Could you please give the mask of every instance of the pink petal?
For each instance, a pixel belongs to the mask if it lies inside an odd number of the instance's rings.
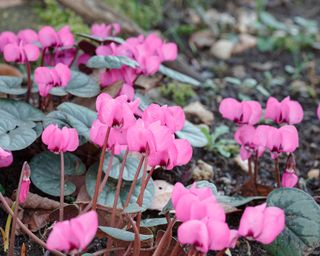
[[[70,250],[71,246],[69,239],[73,237],[74,235],[70,228],[69,221],[62,221],[64,222],[59,222],[54,225],[52,230],[48,238],[46,243],[48,251],[49,250],[53,250],[64,251],[68,252]]]
[[[175,208],[176,214],[176,218],[181,221],[184,222],[190,220],[191,210],[192,204],[198,202],[198,198],[194,195],[190,194],[184,194],[186,195],[182,195],[178,201]]]
[[[145,70],[143,72],[144,74],[149,76],[154,74],[159,70],[161,62],[158,56],[149,56],[151,57],[146,57],[145,62]]]
[[[7,167],[11,165],[13,161],[13,156],[11,152],[9,151],[7,151],[3,150],[0,146],[0,168],[5,167]]]
[[[5,32],[0,33],[0,54],[4,49],[4,48],[7,44],[14,43],[18,43],[18,39],[16,35],[12,32],[8,31],[3,31]]]
[[[65,47],[69,47],[74,45],[74,37],[70,30],[69,26],[64,26],[57,33],[60,39],[61,44]]]
[[[212,250],[221,250],[228,247],[230,238],[230,230],[228,226],[225,222],[217,221],[209,219],[207,225],[207,227],[209,235],[209,244],[210,242],[209,249]]]
[[[188,140],[184,139],[175,139],[173,142],[177,149],[178,153],[178,155],[176,161],[176,165],[179,166],[186,164],[191,160],[192,156],[192,148]]]
[[[287,172],[287,171],[283,174],[282,179],[282,187],[286,187],[291,188],[295,187],[298,182],[298,177],[295,173],[291,172]]]
[[[226,98],[222,100],[219,106],[219,111],[223,117],[232,121],[235,121],[235,119],[240,119],[240,116],[242,112],[242,105],[236,100],[232,98]]]
[[[39,39],[38,35],[34,30],[30,29],[27,29],[19,31],[18,36],[19,39],[24,42],[29,44],[37,42]]]
[[[262,109],[260,103],[256,101],[244,101],[243,103],[242,101],[243,111],[243,123],[245,123],[253,125],[259,122],[261,117]]]
[[[40,53],[40,51],[38,47],[32,44],[27,44],[24,46],[24,50],[28,61],[37,61],[39,57]]]
[[[21,52],[19,46],[16,44],[7,44],[4,48],[3,52],[4,58],[7,62],[19,62],[20,60]]]
[[[195,245],[196,249],[204,253],[207,253],[209,248],[209,238],[208,231],[206,226],[202,221],[196,220],[190,220],[180,225],[178,229],[178,239],[181,244],[188,244]]]
[[[177,58],[178,48],[177,50],[177,45],[174,43],[165,43],[167,44],[163,44],[161,50],[162,50],[163,58],[166,61],[173,61]]]
[[[44,48],[49,47],[54,47],[60,44],[59,39],[57,32],[53,29],[55,28],[49,26],[45,26],[40,29],[38,34],[39,36],[39,40],[41,44]]]
[[[30,184],[31,184],[30,179],[25,179],[27,180],[22,180],[21,184],[20,193],[18,199],[20,204],[23,204],[26,200],[29,192]]]
[[[185,188],[182,183],[178,182],[177,182],[174,187],[171,195],[171,198],[174,208],[176,207],[177,203],[181,197],[185,194],[187,194],[189,193],[188,189]]]
[[[303,119],[303,114],[304,116],[303,110],[300,104],[296,101],[293,101],[289,100],[287,101],[283,101],[282,104],[282,113],[285,118],[286,118],[286,122],[289,124],[295,124],[300,123]]]
[[[263,227],[262,231],[255,239],[260,242],[264,244],[269,244],[284,230],[285,226],[285,215],[283,210],[279,208],[275,207],[268,207],[265,209],[264,216]]]
[[[299,141],[298,132],[296,128],[294,126],[290,125],[286,125],[279,128],[279,129],[282,139],[281,143],[283,152],[292,152],[296,150],[296,149],[299,145]]]
[[[53,68],[56,70],[61,82],[61,86],[64,87],[68,84],[71,78],[71,71],[69,67],[68,66],[61,63],[59,63]]]
[[[175,132],[180,130],[184,127],[185,119],[185,114],[182,108],[178,106],[171,106],[173,107],[169,107],[165,108],[164,112],[165,124],[172,132]]]
[[[269,97],[269,98],[266,105],[265,119],[269,119],[275,121],[276,123],[281,112],[281,105],[279,101],[275,98],[273,97]]]

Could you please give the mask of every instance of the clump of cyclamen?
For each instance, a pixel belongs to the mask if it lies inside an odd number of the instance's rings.
[[[171,198],[176,214],[177,219],[182,222],[178,229],[178,239],[180,243],[194,245],[197,250],[205,254],[210,250],[222,250],[226,248],[232,248],[235,246],[237,239],[241,236],[252,238],[264,244],[270,244],[283,230],[285,226],[285,216],[282,209],[275,207],[268,207],[264,204],[254,207],[247,207],[245,210],[240,222],[239,230],[230,229],[226,221],[226,215],[223,208],[217,201],[210,188],[197,188],[194,183],[190,189],[186,189],[181,183],[176,183],[173,190]]]
[[[299,145],[299,138],[297,129],[293,125],[301,122],[303,118],[303,110],[300,104],[296,101],[291,100],[288,96],[280,102],[277,99],[270,97],[267,102],[265,114],[265,119],[269,119],[278,124],[283,124],[279,129],[270,125],[261,125],[255,126],[259,121],[261,119],[262,109],[259,103],[255,101],[248,101],[238,102],[237,100],[230,98],[225,99],[220,103],[219,110],[223,117],[232,121],[239,125],[240,125],[234,135],[235,140],[241,145],[240,154],[241,159],[246,160],[252,157],[261,157],[263,153],[267,150],[270,152],[273,159],[277,159],[281,153],[293,153]],[[286,171],[284,180],[297,179],[296,177],[287,172]],[[285,181],[283,186],[289,186]],[[291,181],[290,186],[295,182]]]
[[[90,131],[90,138],[96,144],[102,147],[108,128],[110,131],[108,141],[108,149],[112,149],[115,154],[119,154],[123,150],[127,149],[131,152],[137,152],[148,156],[148,164],[153,167],[158,166],[162,166],[169,170],[173,169],[176,166],[184,165],[191,159],[192,153],[192,148],[189,142],[184,139],[176,139],[174,133],[183,127],[185,120],[183,110],[179,107],[160,106],[155,104],[150,105],[141,115],[138,119],[136,117],[139,113],[138,108],[139,104],[139,100],[130,102],[125,95],[119,96],[114,99],[107,94],[103,93],[97,97],[96,106],[98,117],[94,122]]]

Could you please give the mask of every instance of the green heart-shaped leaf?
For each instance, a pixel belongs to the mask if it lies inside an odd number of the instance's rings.
[[[121,229],[110,227],[103,226],[99,226],[99,229],[108,235],[116,239],[123,241],[128,241],[130,242],[135,240],[135,234],[132,232],[131,232]],[[150,239],[154,238],[153,237],[152,235],[140,235],[140,240],[143,241]]]
[[[88,98],[93,97],[99,94],[100,92],[100,87],[97,82],[95,82],[92,78],[85,74],[81,72],[77,71],[72,71],[72,75],[71,79],[68,84],[64,89],[71,94],[79,97],[83,97]]]
[[[88,67],[93,68],[101,69],[105,68],[112,69],[119,69],[123,66],[127,66],[130,67],[135,68],[139,66],[137,62],[130,58],[125,56],[93,56],[88,60],[87,65]]]
[[[199,87],[201,83],[197,80],[191,77],[179,72],[172,69],[164,66],[165,65],[160,65],[160,69],[159,72],[160,72],[168,77],[169,77],[180,82],[189,84]]]
[[[27,92],[27,88],[22,88],[21,86],[22,82],[22,78],[10,76],[0,76],[0,92],[2,93],[14,95],[21,95],[26,93]]]
[[[186,139],[189,141],[192,146],[197,147],[203,147],[207,145],[208,143],[208,141],[206,137],[200,129],[189,121],[185,121],[185,124],[182,130],[181,131],[177,131],[176,134],[179,138]]]
[[[31,171],[31,179],[33,184],[43,192],[53,196],[59,196],[60,192],[60,155],[46,151],[39,154],[35,155],[32,159],[30,163]],[[85,173],[85,166],[82,162],[76,155],[69,153],[64,153],[65,173],[66,176],[76,176],[81,175]],[[75,191],[76,187],[71,181],[65,181],[65,196],[71,194]]]
[[[284,210],[286,218],[286,225],[284,230],[276,239],[272,244],[265,246],[269,253],[276,256],[298,256],[309,255],[315,248],[320,246],[320,207],[310,195],[298,189],[288,188],[283,188],[272,191],[269,195],[267,201],[268,206],[275,206]]]
[[[55,113],[60,117],[64,117],[64,119],[71,127],[76,128],[79,134],[80,135],[84,137],[88,140],[90,140],[90,129],[94,120],[97,118],[97,112],[93,111],[88,108],[72,103],[66,103],[63,103],[56,108],[64,114],[64,115]]]

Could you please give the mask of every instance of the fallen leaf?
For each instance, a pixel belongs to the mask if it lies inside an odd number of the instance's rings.
[[[191,44],[195,45],[196,47],[201,49],[207,47],[211,47],[215,41],[213,33],[208,28],[207,30],[203,30],[194,32],[191,36],[189,42]]]
[[[23,77],[22,73],[16,68],[13,66],[6,64],[0,64],[0,76],[10,76]]]
[[[201,160],[198,160],[196,165],[195,167],[192,171],[192,179],[195,181],[207,180],[209,181],[213,180],[214,174],[213,168],[212,165],[209,164],[200,159]]]
[[[239,41],[235,44],[233,50],[232,49],[232,54],[238,54],[242,53],[247,50],[256,46],[257,42],[257,41],[256,37],[249,34],[241,34],[239,37]]]
[[[214,120],[214,116],[212,112],[208,110],[198,101],[197,101],[190,104],[183,108],[188,119],[192,119],[195,123],[204,123],[208,125],[210,125],[212,124]]]

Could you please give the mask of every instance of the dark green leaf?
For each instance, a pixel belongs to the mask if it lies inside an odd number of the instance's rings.
[[[126,213],[136,213],[145,211],[145,209],[141,207],[136,203],[131,203],[133,204],[129,204],[128,207],[125,208],[123,212]]]
[[[0,92],[2,93],[14,95],[21,95],[26,93],[27,92],[27,88],[22,88],[21,86],[22,82],[22,78],[10,76],[0,76]]]
[[[78,36],[89,39],[95,41],[103,43],[104,42],[115,42],[119,44],[123,44],[121,43],[125,42],[122,38],[118,37],[109,37],[103,38],[95,36],[85,34],[81,33],[77,33]]]
[[[16,128],[5,133],[0,134],[0,145],[3,149],[11,151],[21,150],[27,147],[33,143],[37,138],[38,137],[36,131],[31,128],[21,126]]]
[[[161,225],[166,225],[167,223],[167,219],[165,218],[146,218],[148,219],[143,219],[140,226],[143,227],[153,227]]]
[[[111,56],[95,56],[91,57],[87,63],[87,66],[91,68],[103,69],[104,68],[115,69],[119,69],[124,66],[135,68],[139,66],[137,62],[130,58],[125,56],[113,56],[109,55]]]
[[[64,115],[56,113],[55,115],[64,119],[60,120],[63,122],[66,121],[71,127],[76,128],[79,134],[79,135],[83,136],[88,140],[90,140],[90,129],[94,120],[97,118],[97,113],[87,108],[73,103],[65,102],[58,106],[57,109],[63,113]]]
[[[164,66],[165,65],[161,65],[160,68],[159,72],[160,72],[168,77],[169,77],[180,82],[190,84],[194,86],[200,86],[201,83],[197,80],[191,77],[174,70]]]
[[[116,239],[124,241],[128,241],[130,242],[135,240],[135,234],[132,232],[127,231],[122,229],[115,228],[103,226],[99,226],[99,229],[103,232],[112,237]],[[143,241],[150,239],[154,238],[153,237],[152,235],[140,235],[140,240]]]
[[[60,192],[60,155],[56,154],[46,151],[42,152],[42,153],[35,155],[32,159],[30,163],[31,171],[31,179],[33,184],[43,192],[53,196],[59,196]],[[86,170],[84,165],[80,159],[76,156],[70,153],[64,153],[65,171],[65,175],[72,176],[76,176],[84,174],[85,170]],[[65,196],[71,194],[75,191],[76,187],[71,181],[65,181]]]
[[[291,188],[282,188],[272,191],[269,195],[267,201],[268,206],[275,206],[284,210],[286,217],[286,224],[285,229],[271,245],[266,246],[267,251],[272,255],[277,256],[299,256],[308,255],[313,252],[314,249],[320,246],[320,208],[310,195],[300,190]]]
[[[218,202],[234,207],[238,207],[246,204],[254,200],[257,200],[264,199],[266,198],[261,196],[245,197],[235,196],[235,197],[220,195],[218,195],[217,198]]]
[[[192,146],[197,147],[203,147],[207,145],[208,143],[208,141],[206,137],[200,129],[189,121],[185,121],[185,124],[182,130],[181,131],[177,131],[176,134],[179,138],[186,139],[189,141]]]
[[[72,76],[70,81],[67,86],[67,87],[63,88],[66,89],[64,90],[75,96],[88,98],[93,97],[99,94],[100,92],[100,87],[92,78],[85,74],[81,72],[77,71],[72,71]]]

